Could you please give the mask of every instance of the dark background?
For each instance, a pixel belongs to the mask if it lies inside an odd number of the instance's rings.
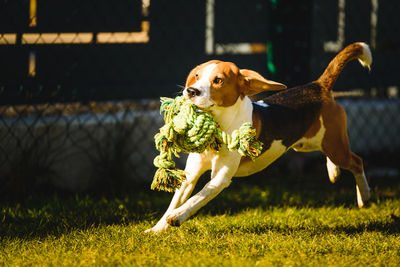
[[[214,58],[236,62],[239,67],[253,69],[271,79],[293,86],[316,79],[336,53],[323,51],[323,42],[337,39],[338,0],[319,1],[305,0],[301,1],[291,0],[251,0],[241,1],[215,0],[215,43],[255,42],[269,44],[267,53],[248,55],[206,55],[205,50],[205,34],[206,0],[188,1],[179,0],[173,1],[151,0],[148,18],[144,18],[141,12],[141,1],[122,0],[116,1],[38,1],[37,14],[38,27],[29,27],[29,1],[14,1],[0,0],[0,33],[17,33],[17,45],[0,45],[0,92],[2,104],[11,104],[76,101],[157,98],[161,96],[172,95],[180,90],[177,85],[183,85],[187,74],[196,65]],[[395,0],[379,1],[376,46],[373,50],[374,62],[371,74],[359,67],[356,62],[352,62],[339,78],[335,91],[361,88],[368,94],[372,87],[378,89],[378,95],[385,97],[387,86],[399,86],[397,63],[400,59],[400,20],[397,13],[400,3]],[[39,44],[21,45],[21,33],[38,32],[99,32],[140,31],[140,24],[143,19],[150,20],[150,42],[143,44]],[[358,41],[370,42],[371,1],[363,0],[345,1],[345,45]],[[31,51],[36,52],[36,77],[28,77],[28,58]]]

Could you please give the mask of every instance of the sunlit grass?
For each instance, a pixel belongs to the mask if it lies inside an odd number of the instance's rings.
[[[365,209],[357,209],[355,202],[355,191],[352,181],[331,185],[324,181],[317,185],[311,178],[306,181],[288,177],[286,182],[273,181],[260,183],[234,181],[233,186],[224,192],[194,217],[178,228],[171,228],[167,232],[157,235],[143,234],[144,230],[152,226],[167,206],[171,194],[143,191],[121,196],[103,197],[86,195],[48,196],[33,196],[24,201],[4,203],[0,206],[0,232],[1,236],[0,263],[11,266],[28,265],[78,266],[83,265],[126,265],[153,266],[157,265],[212,266],[297,265],[397,266],[400,261],[400,182],[393,181],[389,184],[376,186],[372,205]]]

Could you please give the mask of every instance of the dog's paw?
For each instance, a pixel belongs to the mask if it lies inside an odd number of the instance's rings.
[[[362,191],[362,194],[358,186],[356,186],[357,198],[357,203],[359,208],[366,208],[370,206],[370,204],[371,192],[369,188],[364,189],[363,193]]]
[[[331,183],[335,183],[338,179],[340,175],[340,168],[336,167],[336,168],[329,170],[328,175],[329,173],[329,178],[331,182]]]
[[[155,226],[144,231],[144,233],[155,234],[160,233],[165,231],[169,226],[166,222],[161,222],[160,220],[160,222],[155,225]]]
[[[165,231],[165,229],[163,229],[152,227],[154,228],[150,228],[144,231],[144,233],[149,234],[157,234]]]
[[[143,232],[146,233],[151,233],[149,234],[154,233],[153,228],[148,228],[150,229],[147,229]]]
[[[331,182],[331,183],[335,183],[338,179],[340,175],[340,168],[336,165],[327,157],[327,165],[326,163],[329,178]]]
[[[171,214],[167,216],[166,221],[169,225],[177,227],[181,225],[183,222],[184,221],[180,219],[180,216],[172,214]]]

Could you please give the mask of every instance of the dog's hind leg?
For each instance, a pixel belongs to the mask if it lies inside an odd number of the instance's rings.
[[[348,170],[354,175],[356,183],[357,201],[360,208],[365,206],[370,198],[370,189],[367,182],[364,171],[363,162],[361,158],[351,151],[347,133],[346,119],[346,115],[342,107],[341,107],[335,103],[329,107],[329,111],[324,114],[330,114],[330,116],[323,117],[326,130],[322,143],[322,150],[332,163],[338,167]]]
[[[328,173],[329,178],[332,183],[335,183],[337,180],[340,174],[340,168],[329,159],[329,157],[326,157],[326,165]]]
[[[360,208],[364,207],[368,202],[370,198],[370,189],[367,181],[365,176],[362,159],[354,153],[349,150],[347,151],[324,151],[332,161],[333,163],[341,168],[348,170],[354,175],[356,183],[357,203]]]
[[[155,233],[160,232],[166,230],[169,226],[166,220],[167,216],[174,210],[180,206],[188,199],[194,188],[200,176],[206,171],[211,168],[210,164],[206,164],[206,162],[201,159],[201,155],[196,153],[191,153],[188,157],[185,169],[187,173],[186,181],[184,181],[179,189],[177,189],[166,212],[165,212],[163,216],[154,227],[146,230],[145,232],[150,232]]]

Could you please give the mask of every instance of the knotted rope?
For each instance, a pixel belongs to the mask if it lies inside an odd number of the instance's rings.
[[[256,131],[249,122],[245,123],[237,130],[230,135],[221,130],[214,118],[207,112],[201,111],[190,101],[181,96],[179,96],[174,99],[168,98],[161,98],[161,105],[160,112],[164,112],[164,118],[165,124],[155,136],[155,145],[160,154],[155,158],[153,163],[158,169],[155,174],[151,187],[151,189],[164,190],[162,191],[172,192],[179,188],[182,183],[186,178],[184,171],[176,168],[172,156],[179,157],[178,152],[190,153],[192,152],[201,153],[207,150],[218,151],[223,143],[231,151],[237,150],[240,155],[244,156],[248,156],[253,160],[261,153],[262,147],[262,143],[256,139]]]

